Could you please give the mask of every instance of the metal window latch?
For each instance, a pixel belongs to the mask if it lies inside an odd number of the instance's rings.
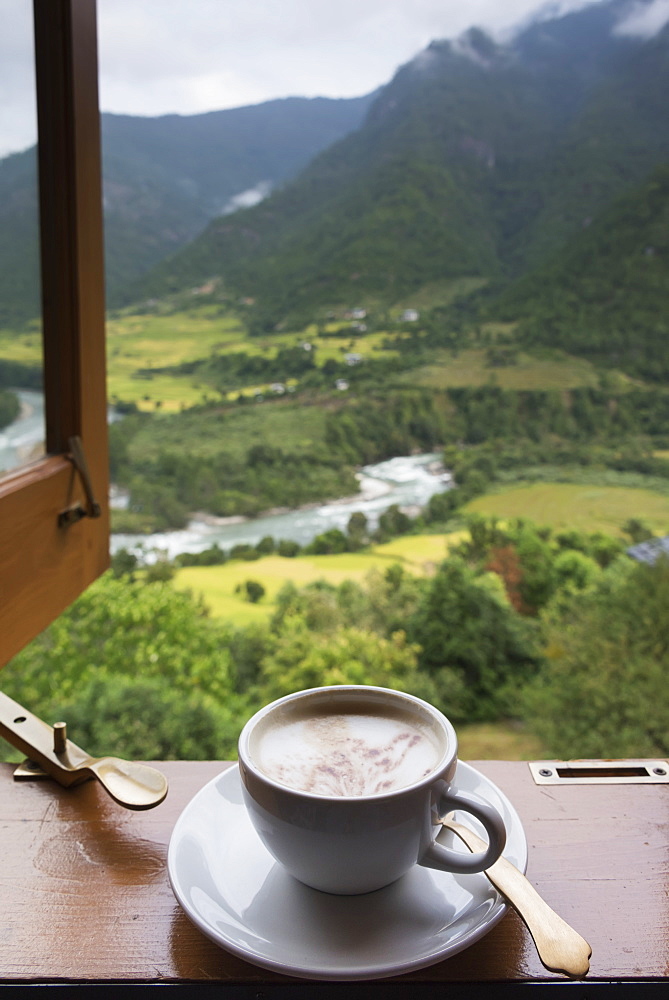
[[[68,738],[65,722],[57,722],[51,727],[0,691],[0,736],[27,755],[28,759],[14,771],[14,780],[32,780],[49,776],[64,787],[76,786],[95,777],[117,804],[133,810],[143,810],[155,807],[163,801],[168,791],[167,779],[159,770],[146,764],[109,756],[95,758]]]
[[[69,437],[68,444],[70,451],[68,457],[80,475],[86,497],[86,509],[78,502],[58,514],[58,527],[65,527],[76,523],[84,517],[97,518],[101,516],[101,508],[94,496],[88,468],[80,436]]]
[[[656,784],[669,783],[669,762],[665,759],[652,760],[648,759],[596,759],[598,760],[538,761],[529,763],[529,767],[535,783],[539,785],[592,784]]]

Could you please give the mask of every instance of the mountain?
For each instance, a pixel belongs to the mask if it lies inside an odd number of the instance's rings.
[[[39,238],[37,225],[36,152],[34,148],[23,153],[10,155],[0,161],[0,325],[20,323],[37,315],[40,309],[39,298],[40,267],[39,258]]]
[[[669,186],[669,163],[655,170],[647,181],[620,197],[583,230],[575,235],[551,260],[512,285],[492,308],[498,318],[519,320],[519,335],[524,344],[553,346],[603,364],[621,368],[646,379],[665,380],[669,367]]]
[[[372,96],[345,100],[289,98],[257,105],[190,116],[170,115],[155,118],[107,114],[101,116],[103,159],[107,294],[110,305],[117,303],[120,289],[196,236],[212,218],[243,203],[253,203],[302,169],[318,152],[358,126],[371,102]],[[0,160],[0,321],[11,323],[37,315],[38,309],[38,241],[36,221],[35,149]]]
[[[119,289],[201,231],[210,219],[245,202],[252,204],[301,170],[318,152],[358,126],[371,102],[371,96],[345,100],[289,98],[257,105],[190,116],[172,115],[150,118],[102,114],[102,129],[108,301],[114,305]]]
[[[669,160],[669,136],[665,111],[669,94],[669,36],[666,29],[650,40],[621,33],[618,26],[634,6],[627,0],[613,0],[528,26],[510,44],[500,45],[476,28],[455,41],[435,42],[403,68],[375,98],[361,127],[319,155],[297,178],[256,207],[213,220],[201,236],[127,292],[130,298],[160,295],[218,277],[227,293],[256,300],[256,322],[269,329],[287,316],[303,317],[319,309],[361,302],[391,304],[431,285],[466,276],[498,283],[510,282],[549,257],[621,193],[641,182],[655,166]]]

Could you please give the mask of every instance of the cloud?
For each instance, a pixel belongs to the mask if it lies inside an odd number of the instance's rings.
[[[474,24],[496,35],[511,28],[539,7],[535,0],[348,0],[195,0],[98,0],[101,109],[134,115],[191,114],[258,103],[271,99],[290,96],[354,97],[369,93],[388,81],[399,66],[411,60],[434,39],[456,38]],[[23,148],[35,141],[34,115],[30,110],[30,63],[26,55],[31,6],[27,0],[0,0],[3,30],[0,34],[0,79],[4,99],[0,111],[0,151]],[[597,0],[558,0],[560,10],[572,9]]]
[[[536,0],[475,0],[357,0],[256,0],[190,0],[187,7],[184,0],[98,0],[100,29],[101,103],[104,110],[146,114],[207,111],[261,102],[275,97],[298,96],[352,97],[368,93],[389,80],[399,65],[408,61],[435,39],[454,38],[475,24],[495,33],[515,24],[538,6]],[[573,9],[595,0],[559,0],[560,10]]]
[[[632,9],[616,26],[615,33],[619,35],[628,35],[649,38],[658,33],[669,21],[669,0],[654,0],[650,3],[644,2],[637,2]]]
[[[3,97],[0,107],[0,155],[26,148],[35,142],[37,133],[35,99],[34,66],[32,31],[32,5],[18,0],[0,2],[0,15],[3,25],[0,43],[0,87]]]
[[[532,24],[539,23],[554,19],[558,19],[570,13],[574,12],[601,0],[548,0],[532,8],[525,14],[497,34],[501,41],[509,41]]]
[[[222,210],[221,214],[225,215],[230,214],[242,208],[249,208],[258,204],[262,201],[270,194],[272,186],[270,181],[262,181],[252,188],[247,189],[235,195],[228,200]]]

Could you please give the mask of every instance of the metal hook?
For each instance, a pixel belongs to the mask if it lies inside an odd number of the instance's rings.
[[[68,441],[70,452],[68,457],[80,475],[86,496],[87,510],[79,503],[59,513],[58,518],[58,523],[60,527],[72,525],[87,516],[93,518],[101,517],[101,508],[94,496],[87,463],[83,449],[82,439],[78,436],[71,436]]]

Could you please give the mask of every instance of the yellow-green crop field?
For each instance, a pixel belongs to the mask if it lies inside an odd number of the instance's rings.
[[[317,328],[313,326],[301,331],[274,334],[270,337],[249,337],[239,319],[231,315],[212,315],[209,310],[203,308],[190,312],[162,314],[115,314],[107,322],[108,393],[111,400],[134,401],[141,410],[151,411],[176,412],[189,406],[220,398],[219,394],[195,375],[175,375],[152,370],[206,358],[213,353],[236,352],[273,358],[279,350],[309,341],[315,345],[318,366],[331,359],[340,360],[346,352],[360,353],[363,358],[380,358],[395,353],[382,348],[386,333],[378,332],[357,338],[348,323],[336,324],[341,335],[317,338]],[[267,391],[266,384],[244,387],[245,394]]]
[[[238,320],[232,317],[211,318],[205,310],[197,312],[160,315],[116,315],[107,321],[107,377],[109,398],[135,402],[140,409],[151,411],[159,408],[167,412],[173,412],[218,396],[210,387],[200,384],[199,380],[188,376],[177,376],[166,373],[139,376],[139,370],[171,366],[206,357],[215,350],[234,350],[246,337]]]
[[[383,558],[391,562],[399,562],[408,570],[421,574],[431,572],[435,565],[447,556],[449,547],[461,541],[467,534],[464,530],[447,534],[437,534],[413,535],[400,537],[384,544],[375,546],[372,552],[375,557]]]
[[[336,585],[349,578],[361,582],[372,569],[383,571],[393,563],[400,563],[407,571],[420,575],[430,575],[442,559],[447,556],[449,547],[461,540],[465,531],[448,534],[405,536],[362,552],[337,555],[302,556],[292,559],[270,556],[254,561],[233,561],[219,566],[182,568],[176,572],[175,585],[180,589],[188,589],[201,596],[212,614],[240,625],[267,619],[273,612],[278,591],[289,580],[299,587],[321,579]],[[572,527],[590,532],[600,531],[622,538],[621,525],[630,517],[641,517],[658,535],[669,531],[669,497],[648,490],[624,487],[553,483],[516,486],[477,498],[466,506],[465,512],[476,512],[502,519],[522,517],[555,529]],[[251,604],[234,591],[236,587],[250,579],[260,582],[267,592],[258,604]]]
[[[669,497],[646,489],[561,483],[535,483],[503,489],[477,498],[466,506],[465,511],[506,518],[524,517],[538,524],[559,528],[573,527],[591,532],[600,531],[616,536],[621,536],[620,527],[628,518],[640,517],[658,534],[669,532]]]
[[[336,586],[345,580],[351,579],[362,582],[369,572],[376,569],[382,572],[392,563],[400,563],[407,571],[420,575],[430,574],[439,562],[446,557],[448,544],[460,540],[462,533],[450,534],[407,536],[359,553],[288,558],[269,556],[253,561],[231,561],[220,566],[200,567],[186,567],[177,571],[174,582],[177,589],[188,589],[201,596],[212,614],[240,625],[266,620],[274,611],[277,593],[285,583],[291,582],[300,587],[319,580],[324,580]],[[258,604],[251,604],[234,591],[236,587],[251,579],[263,584],[266,594]]]
[[[34,328],[17,333],[10,330],[0,330],[0,358],[8,360],[31,364],[40,361],[42,357],[42,342],[40,330],[35,323]]]
[[[326,324],[327,337],[319,337],[317,324],[265,337],[249,337],[240,318],[231,313],[221,314],[216,308],[202,307],[170,313],[135,314],[128,312],[113,313],[107,320],[108,398],[132,402],[145,411],[173,412],[220,397],[217,391],[194,374],[176,375],[158,370],[209,357],[212,353],[231,352],[274,357],[279,350],[306,342],[314,344],[316,363],[320,366],[329,360],[341,361],[347,352],[360,354],[363,359],[381,359],[397,354],[383,346],[389,336],[409,335],[391,328],[359,335],[348,321],[337,320]],[[598,372],[589,362],[567,355],[541,358],[519,353],[516,365],[494,368],[486,364],[486,350],[471,348],[454,355],[447,350],[437,351],[432,362],[407,374],[404,380],[434,388],[442,388],[484,385],[492,380],[505,389],[563,389],[600,384]],[[0,357],[23,362],[36,362],[41,356],[41,337],[37,325],[25,332],[0,331]],[[486,324],[486,331],[494,336],[511,332],[513,324]],[[619,373],[608,373],[621,389],[632,383]],[[457,285],[432,291],[447,299],[457,292]],[[244,386],[244,393],[266,392],[268,385]],[[417,298],[411,305],[421,309],[423,303]]]
[[[448,546],[460,540],[465,533],[401,537],[363,553],[326,556],[299,557],[292,559],[270,556],[251,562],[234,561],[220,566],[183,568],[176,573],[174,584],[178,589],[188,589],[201,596],[212,615],[226,620],[238,627],[266,622],[275,610],[276,595],[283,584],[292,581],[298,587],[317,580],[325,580],[335,585],[346,579],[362,581],[372,569],[383,570],[393,563],[399,563],[409,572],[429,575],[437,562],[447,554]],[[546,756],[545,750],[535,737],[518,724],[500,721],[496,723],[482,723],[460,726],[458,731],[460,755],[465,760],[499,759],[514,760],[540,759]],[[267,590],[259,604],[251,604],[235,593],[235,587],[249,579],[258,580]]]
[[[494,759],[503,760],[530,760],[545,759],[548,753],[536,737],[517,724],[500,722],[463,725],[457,727],[458,737],[459,757],[465,761]]]
[[[412,371],[407,377],[413,383],[432,388],[454,388],[485,385],[493,381],[503,389],[526,390],[562,390],[579,387],[596,387],[599,383],[599,375],[595,367],[585,360],[566,355],[562,357],[548,358],[537,358],[520,352],[517,364],[506,367],[491,367],[486,364],[486,352],[482,349],[466,349],[454,355],[446,350],[438,351],[436,361]],[[623,376],[616,373],[615,377],[622,387],[631,383]]]

